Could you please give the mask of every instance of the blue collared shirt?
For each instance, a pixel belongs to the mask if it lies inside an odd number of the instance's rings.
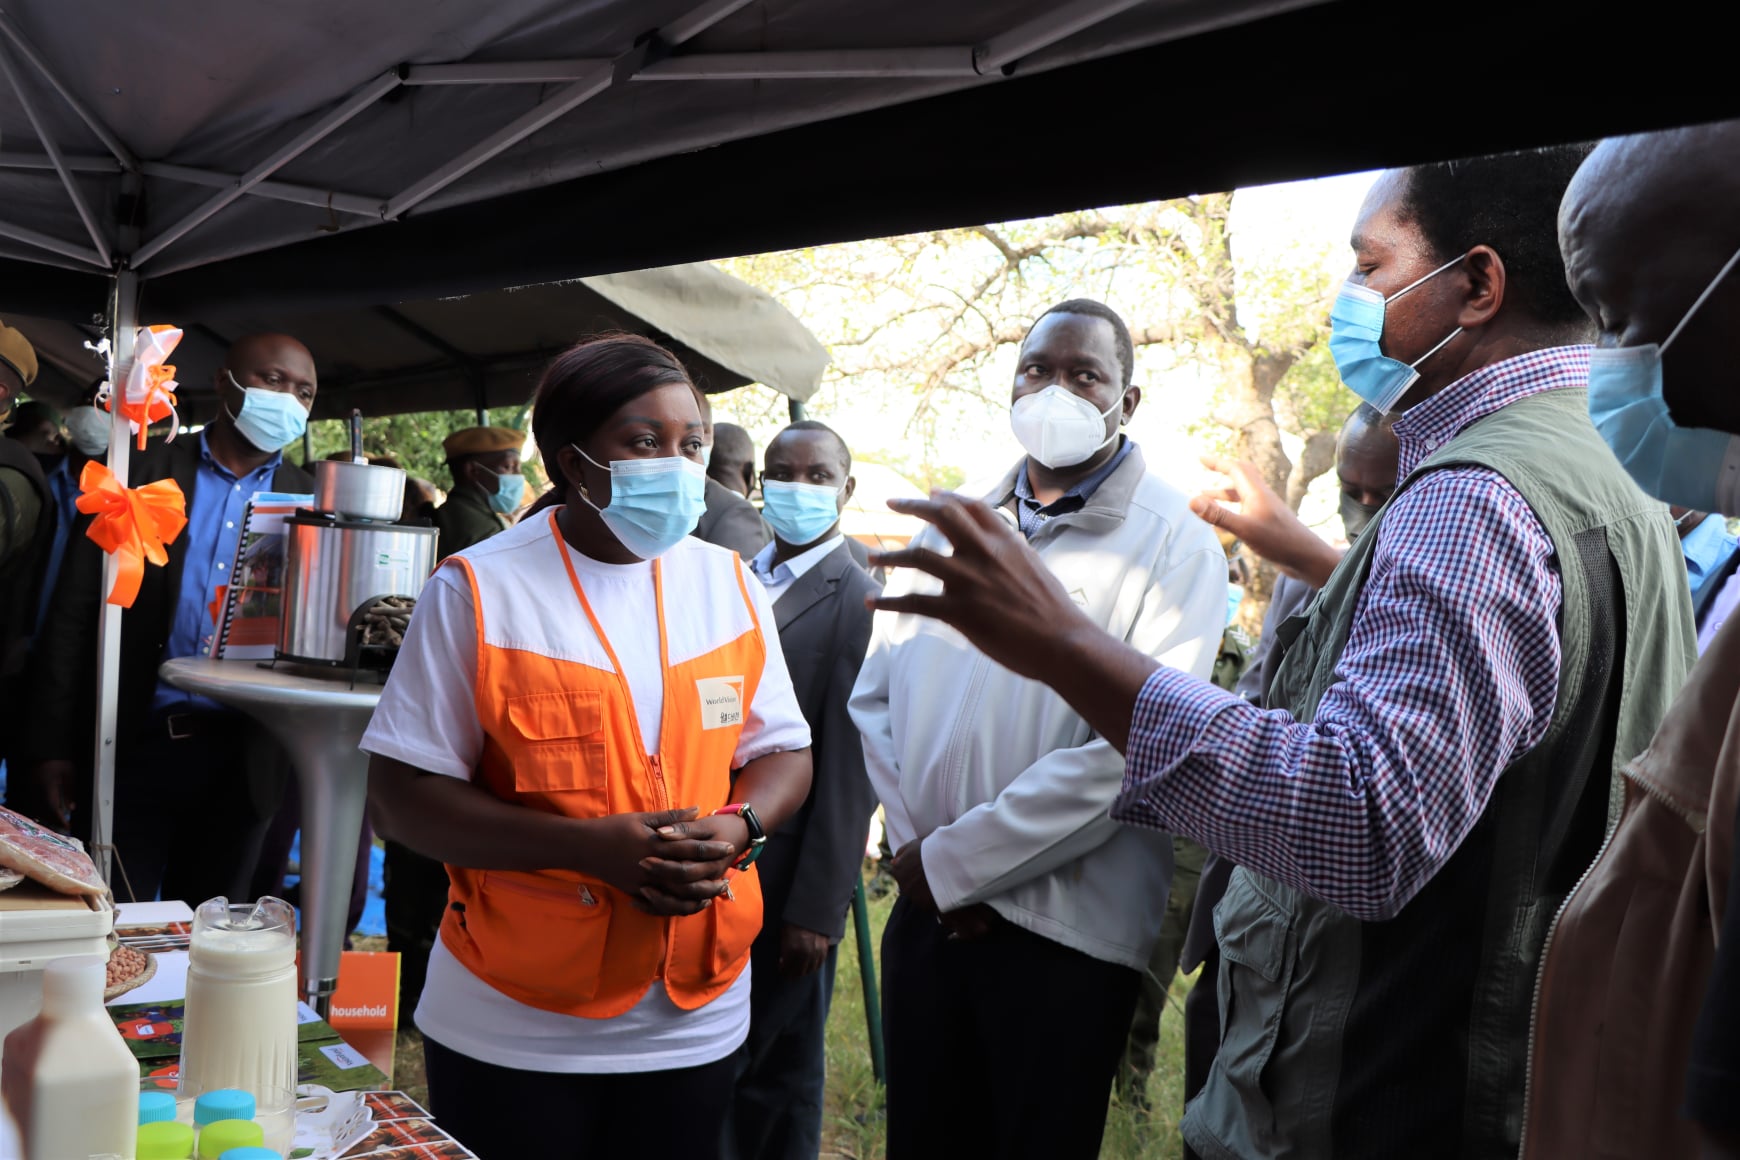
[[[56,508],[56,525],[42,581],[36,625],[39,632],[45,618],[73,525],[80,515],[76,508],[76,501],[81,492],[70,470],[68,457],[64,457],[46,479]]]
[[[163,660],[209,654],[216,627],[210,610],[218,587],[229,583],[229,573],[243,527],[247,504],[256,493],[267,489],[283,457],[276,452],[265,464],[239,479],[211,455],[205,432],[199,434],[200,463],[187,513],[186,552],[170,633],[162,655]],[[179,690],[159,681],[152,707],[158,714],[222,710],[218,703]]]
[[[1028,472],[1028,461],[1024,460],[1016,475],[1014,494],[1017,500],[1016,508],[1021,532],[1029,541],[1052,518],[1080,510],[1104,481],[1120,466],[1135,444],[1128,438],[1120,435],[1121,444],[1118,450],[1106,464],[1074,485],[1060,498],[1048,505],[1041,506],[1033,494]]]
[[[1707,586],[1721,570],[1724,564],[1740,546],[1740,541],[1728,532],[1722,515],[1714,513],[1706,516],[1698,526],[1682,538],[1681,544],[1694,606],[1699,602]]]

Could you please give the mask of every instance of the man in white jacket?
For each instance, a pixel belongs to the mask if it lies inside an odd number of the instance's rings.
[[[1118,826],[1107,813],[1121,786],[1125,761],[1055,693],[992,662],[952,630],[918,616],[877,613],[870,650],[851,700],[872,781],[882,801],[901,894],[883,937],[883,989],[888,1068],[889,1160],[959,1153],[1067,1160],[1097,1156],[1108,1096],[1145,967],[1160,931],[1171,874],[1171,837]],[[1028,455],[986,496],[1024,535],[1095,623],[1169,666],[1208,678],[1225,625],[1227,564],[1212,530],[1188,511],[1186,497],[1150,474],[1139,449],[1118,431],[1139,405],[1128,328],[1114,312],[1098,302],[1071,299],[1043,314],[1024,340],[1013,388],[1012,424]],[[888,593],[940,590],[930,577],[906,568],[890,575]],[[941,537],[928,527],[911,546],[947,550]]]

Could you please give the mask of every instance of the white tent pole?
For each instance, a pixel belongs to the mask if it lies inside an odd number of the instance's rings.
[[[1144,0],[1074,0],[1074,2],[1060,5],[1042,15],[988,40],[975,51],[975,59],[981,73],[994,71],[1136,6]]]
[[[977,77],[972,48],[962,46],[895,49],[728,53],[675,56],[649,63],[631,78],[636,81],[691,81],[761,79],[819,79],[865,77]]]
[[[26,86],[20,83],[6,49],[0,45],[0,72],[4,73],[50,162],[60,179],[70,200],[84,225],[103,266],[111,265],[109,245],[73,176],[63,161],[58,145],[40,118]]]
[[[45,234],[35,230],[0,220],[0,236],[23,242],[60,255],[78,260],[96,268],[107,270],[110,266],[95,251],[72,242]]]
[[[60,80],[37,50],[22,33],[4,11],[0,9],[0,34],[11,40],[18,51],[35,68],[124,168],[136,169],[137,161],[133,154],[108,127]]]
[[[613,65],[605,63],[597,67],[592,75],[567,86],[455,158],[411,185],[386,203],[383,215],[387,220],[395,219],[453,182],[610,86],[613,81]]]
[[[143,245],[133,257],[133,265],[137,269],[165,248],[248,192],[255,185],[345,124],[401,82],[400,72],[394,69],[380,75],[237,180],[234,185],[220,193]]]
[[[669,45],[682,44],[748,5],[753,0],[710,0],[659,29],[659,38]]]
[[[116,556],[105,555],[98,639],[99,658],[98,725],[94,766],[92,851],[102,876],[113,885],[111,862],[121,634],[123,608],[106,602],[117,575]],[[134,437],[119,404],[124,395],[126,374],[131,366],[137,322],[138,282],[135,272],[123,269],[114,276],[108,323],[110,346],[109,380],[114,397],[107,465],[124,487],[129,483],[129,461]]]

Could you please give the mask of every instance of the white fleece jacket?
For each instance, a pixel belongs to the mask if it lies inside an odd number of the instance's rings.
[[[1158,937],[1171,879],[1171,836],[1118,825],[1107,814],[1123,782],[1124,759],[1048,686],[1021,678],[991,661],[950,628],[919,616],[880,613],[849,709],[863,736],[868,771],[883,804],[892,850],[923,836],[926,874],[938,906],[946,912],[983,901],[1016,925],[1102,960],[1143,969]],[[1185,496],[1149,473],[1137,447],[1077,512],[1052,519],[1031,542],[1076,601],[1105,629],[1164,664],[1208,679],[1225,629],[1228,565],[1213,530],[1188,511]],[[908,568],[891,573],[885,592],[939,591],[938,581]],[[999,506],[1012,502],[1014,471],[985,497]],[[913,545],[948,548],[933,529],[925,528]]]

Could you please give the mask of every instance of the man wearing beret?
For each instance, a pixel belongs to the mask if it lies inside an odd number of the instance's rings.
[[[525,440],[524,432],[504,427],[471,427],[452,433],[442,444],[454,485],[445,503],[434,512],[434,524],[440,532],[438,550],[442,558],[478,543],[510,527],[510,516],[522,506],[525,488],[519,456]]]
[[[259,492],[311,493],[313,479],[281,453],[303,434],[317,390],[316,364],[304,344],[285,334],[256,334],[236,340],[213,376],[218,412],[202,429],[154,440],[130,458],[130,488],[173,479],[186,499],[187,525],[169,546],[166,566],[147,566],[137,597],[121,623],[112,840],[117,854],[116,896],[123,900],[231,898],[246,897],[268,825],[280,802],[290,767],[280,748],[248,716],[160,681],[161,661],[208,654],[216,628],[212,608],[219,588],[228,584],[248,504]],[[31,660],[28,702],[17,717],[24,750],[17,773],[47,823],[81,833],[89,827],[90,788],[77,773],[91,752],[98,679],[97,629],[103,596],[104,554],[86,534],[91,517],[82,516],[70,534]]]
[[[47,479],[35,455],[18,439],[0,436],[0,694],[8,705],[13,705],[28,643],[34,627],[37,588],[46,554],[54,534],[55,508]],[[9,427],[20,395],[37,375],[37,360],[33,347],[20,332],[0,322],[0,427]]]

